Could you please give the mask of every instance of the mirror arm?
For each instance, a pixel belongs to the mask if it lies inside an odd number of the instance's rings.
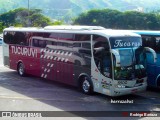
[[[151,52],[153,56],[154,60],[155,63],[157,60],[157,55],[154,49],[153,49],[149,47],[144,47],[145,51]]]
[[[116,67],[120,67],[120,57],[119,52],[113,49],[112,48],[111,53],[113,53],[115,55],[116,61]]]

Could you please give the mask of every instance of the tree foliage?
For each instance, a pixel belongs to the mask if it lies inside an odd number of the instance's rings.
[[[74,24],[85,25],[96,25],[103,26],[107,28],[118,29],[146,29],[155,30],[159,30],[160,26],[160,15],[157,13],[152,13],[154,12],[149,13],[145,13],[134,11],[130,11],[122,12],[115,10],[106,9],[100,10],[98,10],[94,9],[96,10],[91,10],[87,12],[82,13],[81,15],[74,20]]]
[[[30,10],[23,8],[17,8],[19,9],[12,10],[8,12],[1,15],[0,16],[0,32],[2,32],[2,30],[6,27],[12,26],[25,27],[43,27],[47,25],[62,24],[62,22],[57,23],[56,21],[55,23],[51,21],[51,19],[41,14],[42,11],[39,9],[34,9]]]
[[[38,9],[30,10],[24,8],[20,8],[18,9],[12,10],[8,12],[1,15],[0,16],[0,22],[4,23],[3,24],[3,26],[25,26],[23,27],[30,26],[41,27],[45,25],[50,24],[51,20],[50,22],[50,19],[41,14],[41,10]]]
[[[20,7],[27,8],[29,7],[30,9],[37,8],[42,10],[42,14],[48,16],[53,19],[59,20],[63,20],[66,23],[71,23],[73,17],[76,17],[83,12],[88,10],[95,9],[106,9],[104,8],[114,9],[122,11],[131,10],[136,10],[148,12],[149,11],[155,11],[159,10],[160,3],[159,0],[0,0],[0,14],[2,14],[9,11]]]

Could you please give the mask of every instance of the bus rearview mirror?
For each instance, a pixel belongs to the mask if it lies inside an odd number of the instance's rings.
[[[114,54],[116,61],[115,65],[116,63],[116,67],[120,67],[120,57],[119,52],[113,49],[112,48],[111,53]]]
[[[149,47],[144,47],[145,51],[151,52],[153,56],[154,60],[155,63],[157,60],[157,55],[155,51],[151,48]]]

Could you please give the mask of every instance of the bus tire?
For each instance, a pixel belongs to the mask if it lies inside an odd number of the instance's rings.
[[[18,74],[23,77],[25,76],[25,70],[24,66],[22,62],[21,61],[18,65],[18,69],[16,70],[18,70]]]
[[[91,82],[88,77],[84,76],[81,81],[80,87],[82,92],[85,94],[90,95],[93,93],[93,86]]]

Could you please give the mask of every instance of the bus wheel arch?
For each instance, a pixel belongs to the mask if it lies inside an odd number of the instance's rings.
[[[81,75],[79,78],[79,84],[78,84],[80,89],[84,94],[91,95],[93,92],[93,84],[91,80],[88,75]]]
[[[81,62],[78,60],[73,61],[75,62],[75,65],[81,66]]]
[[[17,67],[17,71],[20,76],[24,77],[25,75],[25,68],[24,64],[20,61],[19,63],[18,61]]]

